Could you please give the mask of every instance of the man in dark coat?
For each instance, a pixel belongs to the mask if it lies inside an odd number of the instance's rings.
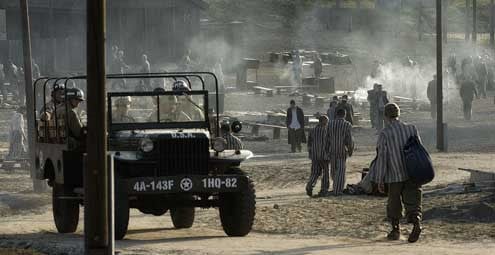
[[[375,128],[379,131],[383,128],[384,114],[384,109],[385,105],[389,103],[389,101],[387,97],[387,92],[383,90],[382,91],[382,86],[381,84],[377,84],[376,90],[374,96],[376,97],[373,101],[375,105],[373,106],[375,111],[374,116],[375,114]]]
[[[460,95],[463,102],[463,106],[464,118],[466,120],[471,120],[472,112],[472,100],[473,102],[475,96],[478,97],[478,94],[476,89],[476,85],[469,76],[467,80],[466,78],[462,83],[460,89]]]
[[[437,82],[436,75],[434,75],[432,80],[428,83],[427,92],[427,96],[430,102],[431,110],[431,115],[432,119],[436,119],[437,107]]]
[[[348,102],[348,97],[347,95],[343,95],[341,101],[337,107],[336,109],[336,113],[339,109],[344,109],[345,111],[345,120],[351,123],[352,126],[353,124],[353,118],[354,114],[352,105],[349,103]]]
[[[377,86],[380,85],[376,83],[373,85],[373,89],[367,91],[368,95],[367,99],[369,103],[370,109],[370,120],[372,128],[375,128],[376,121],[376,117],[375,115],[376,111],[375,106],[376,108],[376,96]]]
[[[486,91],[486,86],[488,73],[487,69],[486,64],[483,59],[482,56],[479,56],[475,64],[475,69],[477,76],[477,81],[476,79],[477,86],[477,90],[483,98],[487,98]]]
[[[301,143],[306,143],[306,139],[304,129],[304,113],[302,109],[297,106],[294,100],[290,100],[290,108],[287,109],[286,124],[288,131],[288,142],[291,146],[291,151],[292,153],[296,152],[296,148],[300,153],[302,149]]]

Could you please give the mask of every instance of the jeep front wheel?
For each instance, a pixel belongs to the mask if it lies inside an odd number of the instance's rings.
[[[251,231],[255,214],[255,192],[254,185],[251,179],[248,179],[247,185],[241,191],[234,193],[224,193],[220,194],[220,217],[223,229],[228,236],[246,236]],[[227,172],[227,174],[244,175],[246,174],[238,169]]]
[[[57,230],[60,233],[72,233],[76,231],[78,225],[79,217],[79,201],[74,199],[66,198],[71,194],[66,191],[63,185],[58,184],[54,184],[52,191],[52,206],[54,219]]]
[[[182,208],[172,208],[170,209],[170,213],[173,224],[176,229],[191,228],[194,222],[195,216],[195,208],[193,207],[184,207]]]

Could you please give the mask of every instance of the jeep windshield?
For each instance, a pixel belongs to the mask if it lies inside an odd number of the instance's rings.
[[[208,128],[208,107],[207,103],[208,91],[192,91],[190,92],[133,92],[109,93],[108,98],[108,119],[110,131],[145,129],[184,128]]]

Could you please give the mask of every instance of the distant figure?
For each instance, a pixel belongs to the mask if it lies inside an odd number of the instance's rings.
[[[437,79],[436,75],[434,75],[432,80],[428,83],[427,90],[427,96],[430,102],[430,107],[431,117],[432,119],[436,119],[437,107]]]
[[[335,119],[335,111],[339,103],[339,99],[338,96],[333,96],[333,98],[329,105],[329,107],[327,111],[327,117],[328,117],[330,121]]]
[[[376,85],[376,91],[373,93],[373,97],[371,101],[370,99],[370,107],[372,107],[374,111],[373,113],[375,122],[374,126],[379,132],[383,127],[383,123],[384,109],[385,105],[389,102],[387,96],[387,92],[383,90],[382,91],[382,87],[381,83]]]
[[[323,70],[323,66],[322,61],[319,54],[317,53],[315,53],[313,59],[314,57],[314,62],[313,66],[314,70],[314,75],[318,83],[319,77],[320,79]]]
[[[487,96],[486,92],[487,80],[488,72],[486,64],[483,59],[482,56],[479,56],[474,66],[476,71],[477,77],[477,81],[476,79],[478,93],[484,98],[488,97]]]
[[[371,78],[375,79],[381,75],[381,63],[377,60],[376,59],[373,63],[372,68],[372,70],[370,74]]]
[[[242,150],[244,146],[243,145],[242,141],[237,137],[232,134],[231,129],[230,122],[226,121],[223,121],[220,126],[222,137],[226,140],[227,144],[226,146],[226,150],[233,150],[238,151]]]
[[[293,59],[292,70],[293,74],[293,78],[296,84],[296,86],[301,86],[302,84],[302,61],[298,50],[294,50],[293,53],[292,57]]]
[[[5,79],[7,83],[9,83],[10,87],[9,85],[10,90],[14,95],[14,99],[18,98],[18,92],[19,94],[18,88],[18,84],[19,68],[11,61],[13,60],[8,59],[6,63],[5,65],[4,63],[4,69]]]
[[[147,55],[143,54],[141,58],[141,66],[139,72],[144,74],[151,73],[151,68],[150,63],[148,59]],[[144,88],[146,88],[146,92],[147,91],[151,90],[151,80],[150,78],[147,78],[140,80],[143,81]]]
[[[35,80],[41,77],[40,67],[38,65],[35,61],[36,60],[32,59],[32,76],[33,80]]]
[[[0,64],[0,92],[2,96],[2,100],[0,102],[3,106],[6,103],[7,99],[8,92],[6,87],[5,84],[6,81],[5,76],[4,69],[4,65]]]
[[[189,48],[182,58],[180,66],[181,70],[182,69],[181,71],[191,71],[194,69],[195,63],[192,61],[191,56],[191,51]]]
[[[126,97],[117,98],[115,104],[115,109],[112,113],[112,122],[115,123],[135,123],[135,119],[130,116],[129,113],[129,109],[132,102],[132,100],[130,96]]]
[[[290,100],[290,108],[287,109],[286,124],[288,131],[288,142],[291,146],[291,152],[294,153],[296,152],[296,148],[300,153],[302,149],[301,144],[306,142],[306,139],[304,129],[305,124],[304,121],[304,113],[302,109],[297,106],[294,100]]]
[[[377,95],[376,97],[377,86],[380,85],[376,83],[373,85],[373,89],[367,91],[368,94],[367,99],[369,103],[370,109],[369,116],[370,114],[370,120],[372,128],[375,128],[376,120],[377,117],[375,113],[376,113],[377,109],[376,110],[377,102],[376,104]]]
[[[450,56],[449,57],[447,63],[448,68],[450,72],[455,78],[457,74],[457,59],[455,53]]]
[[[403,206],[405,207],[407,222],[414,225],[408,239],[409,242],[416,242],[419,238],[421,231],[420,222],[422,218],[422,191],[421,186],[409,179],[406,169],[403,149],[405,144],[411,136],[420,136],[415,126],[407,124],[399,120],[400,110],[398,106],[394,103],[385,105],[385,111],[384,115],[387,126],[380,132],[377,143],[377,154],[375,170],[370,180],[378,184],[379,191],[383,193],[385,189],[383,185],[388,184],[387,218],[391,221],[392,229],[387,238],[390,240],[400,240],[400,219],[402,218]]]
[[[124,57],[124,51],[122,50],[118,50],[116,57],[113,62],[110,69],[113,74],[123,74],[127,72],[130,68],[125,62]],[[124,79],[114,79],[113,83],[112,84],[112,89],[115,91],[120,91],[124,89],[126,89],[126,80]]]
[[[328,127],[327,138],[328,150],[331,157],[330,166],[331,172],[331,176],[333,183],[333,191],[335,196],[342,195],[346,179],[346,158],[352,156],[354,148],[354,144],[352,136],[352,124],[345,120],[346,112],[345,108],[338,108],[336,112],[336,119],[329,122]]]
[[[23,106],[17,108],[14,112],[11,119],[9,127],[9,137],[8,135],[9,149],[8,154],[5,158],[12,160],[23,158],[27,154],[26,141],[26,137],[24,121],[24,117],[26,108]]]
[[[318,125],[311,129],[308,135],[308,141],[307,145],[309,158],[311,161],[311,173],[310,177],[306,186],[306,194],[312,198],[312,193],[317,181],[319,176],[322,176],[321,187],[320,191],[318,196],[325,196],[328,194],[329,184],[329,170],[330,154],[327,153],[327,147],[328,118],[325,116],[320,116]]]
[[[464,118],[466,120],[471,120],[472,114],[472,101],[474,100],[475,96],[478,97],[478,94],[476,89],[476,85],[468,76],[468,79],[464,80],[461,84],[460,91],[460,95],[463,102],[463,106]]]
[[[43,120],[47,120],[51,119],[53,113],[55,113],[56,109],[56,108],[60,108],[64,106],[62,105],[61,105],[64,101],[65,92],[65,88],[64,84],[55,84],[53,89],[51,93],[51,100],[44,105],[41,109],[39,115],[40,113],[40,118]]]
[[[336,112],[340,109],[346,110],[345,111],[345,118],[352,126],[353,124],[353,118],[354,114],[353,107],[348,101],[348,97],[347,95],[343,95],[341,101],[337,106],[336,108]]]

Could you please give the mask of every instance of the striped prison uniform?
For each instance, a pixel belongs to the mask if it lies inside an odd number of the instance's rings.
[[[234,150],[238,151],[243,149],[243,144],[241,140],[240,139],[229,132],[230,133],[226,133],[222,136],[226,141],[226,149],[229,150]]]
[[[331,176],[333,183],[333,191],[336,196],[342,194],[344,188],[346,176],[346,161],[347,157],[352,155],[354,148],[354,144],[352,136],[352,124],[341,117],[329,122],[327,136],[328,143],[327,144],[331,159],[330,164]]]
[[[310,130],[308,138],[307,146],[308,146],[309,157],[312,161],[311,174],[309,180],[307,184],[307,188],[313,188],[316,184],[318,177],[322,175],[321,190],[320,192],[325,193],[328,191],[329,185],[329,171],[328,166],[330,157],[326,150],[327,145],[326,142],[327,130],[327,126],[319,125]]]
[[[421,187],[410,180],[405,165],[405,155],[403,149],[408,140],[412,136],[419,136],[418,132],[415,126],[404,123],[398,120],[392,120],[391,123],[380,132],[377,143],[377,155],[375,169],[370,169],[371,176],[371,180],[376,183],[388,183],[388,191],[387,217],[392,220],[399,220],[402,216],[402,202],[406,210],[407,219],[411,219],[415,217],[421,217],[421,208],[422,192]]]

